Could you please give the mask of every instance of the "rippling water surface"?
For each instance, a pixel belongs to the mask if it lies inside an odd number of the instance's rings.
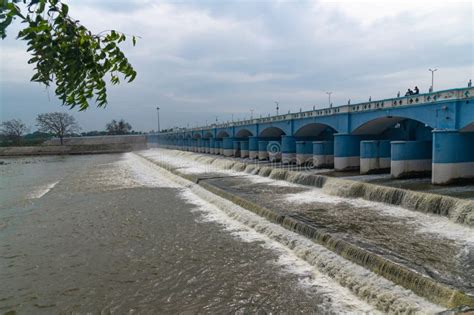
[[[309,313],[371,312],[373,308],[298,258],[288,249],[229,218],[213,206],[198,198],[185,188],[168,180],[149,166],[127,154],[66,157],[45,157],[9,159],[0,168],[0,313],[11,311],[39,314],[79,312],[148,313],[164,312],[213,313],[236,312],[296,312]]]

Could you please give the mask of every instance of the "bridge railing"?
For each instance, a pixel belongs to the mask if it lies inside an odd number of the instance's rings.
[[[254,124],[283,121],[311,117],[316,117],[366,111],[379,110],[403,106],[412,106],[431,103],[448,100],[463,99],[474,97],[474,87],[461,88],[438,91],[430,93],[419,94],[366,102],[312,110],[265,117],[251,119],[224,123],[186,129],[181,129],[177,132],[207,130],[217,128],[224,128]],[[175,131],[171,131],[170,133],[175,133]]]

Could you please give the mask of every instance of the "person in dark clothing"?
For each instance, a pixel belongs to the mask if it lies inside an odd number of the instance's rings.
[[[413,95],[414,94],[419,94],[419,88],[416,86],[415,86]]]
[[[406,96],[413,95],[413,91],[410,89],[408,89],[405,95]]]

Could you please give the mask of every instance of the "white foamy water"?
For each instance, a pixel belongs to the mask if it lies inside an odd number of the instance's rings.
[[[165,150],[157,149],[140,152],[145,156],[153,160],[166,163],[175,167],[179,167],[179,171],[185,173],[190,169],[196,174],[198,173],[215,172],[225,174],[239,175],[244,176],[250,183],[292,187],[304,187],[309,190],[299,193],[294,193],[285,195],[283,200],[296,204],[313,203],[313,202],[331,204],[345,203],[358,208],[370,208],[378,212],[382,215],[407,218],[411,219],[410,223],[418,233],[429,233],[434,237],[443,237],[468,246],[474,246],[474,233],[473,229],[467,226],[455,223],[448,218],[440,216],[410,210],[400,207],[378,202],[370,201],[359,198],[338,197],[325,192],[323,189],[304,186],[281,180],[277,180],[267,177],[229,170],[224,170],[212,165],[191,159],[192,153],[177,151],[170,152]],[[205,161],[219,159],[221,163],[229,163],[236,162],[228,159],[200,156]]]
[[[162,176],[156,176],[156,166],[150,162],[146,161],[139,157],[135,154],[131,153],[126,153],[124,156],[125,163],[129,172],[130,177],[137,183],[143,186],[150,187],[157,187],[178,188],[178,185]]]
[[[283,199],[288,202],[295,204],[305,204],[318,203],[333,204],[346,203],[352,207],[360,208],[362,212],[364,207],[374,209],[384,215],[395,217],[399,217],[411,219],[411,223],[416,229],[417,233],[429,233],[436,237],[444,237],[469,246],[474,246],[474,230],[467,226],[457,224],[445,217],[427,214],[409,210],[402,207],[394,206],[383,203],[369,201],[359,198],[347,198],[334,196],[326,194],[319,189],[312,189],[298,193],[284,195]]]
[[[143,159],[132,153],[126,153],[122,155],[120,160],[114,162],[101,164],[94,167],[87,176],[88,181],[83,185],[93,187],[100,187],[101,190],[109,190],[129,188],[144,187],[177,188],[177,185],[173,182],[163,177],[156,176],[156,166],[150,162]]]
[[[374,312],[374,308],[366,303],[358,299],[354,294],[331,279],[321,273],[307,262],[301,259],[291,250],[280,243],[269,238],[269,237],[254,230],[242,223],[229,217],[228,215],[213,205],[200,198],[188,189],[181,192],[181,197],[188,202],[196,205],[196,210],[200,212],[204,221],[209,222],[214,222],[220,224],[224,230],[240,240],[246,242],[258,242],[260,246],[273,251],[278,255],[278,260],[273,262],[281,267],[283,271],[291,273],[298,276],[300,285],[315,288],[318,293],[326,295],[331,300],[338,304],[330,306],[329,310],[341,312],[353,311],[362,312]]]
[[[28,198],[31,199],[38,199],[42,197],[46,194],[52,189],[60,182],[58,181],[57,181],[43,185],[40,186],[36,188],[31,192],[29,193]]]
[[[269,178],[251,174],[244,172],[235,171],[230,169],[223,169],[217,165],[213,165],[194,160],[189,159],[189,157],[185,155],[179,155],[186,152],[180,152],[177,155],[171,155],[159,149],[150,149],[152,150],[142,151],[140,154],[150,159],[158,162],[165,163],[175,168],[178,168],[181,173],[188,174],[199,174],[214,173],[231,175],[236,176],[245,176],[248,181],[255,184],[266,183],[273,186],[294,187],[300,186],[300,185],[281,180],[276,180]],[[230,163],[234,161],[221,158],[215,158],[206,156],[202,156],[203,159],[208,161],[215,160],[223,164]]]
[[[273,250],[279,257],[275,263],[281,266],[284,271],[293,273],[299,277],[301,285],[308,286],[327,296],[327,302],[332,301],[330,308],[338,312],[374,312],[374,306],[383,311],[391,313],[415,311],[422,313],[434,313],[443,309],[417,296],[411,292],[359,266],[348,261],[334,253],[304,237],[290,231],[207,191],[199,186],[172,174],[156,166],[154,176],[150,171],[149,176],[163,177],[182,187],[181,194],[182,198],[196,206],[196,210],[202,214],[201,219],[217,223],[234,236],[245,242],[258,242],[261,246]]]

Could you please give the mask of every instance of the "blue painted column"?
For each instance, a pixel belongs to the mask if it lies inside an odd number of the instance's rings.
[[[311,163],[312,165],[313,157],[313,146],[312,141],[296,141],[296,164],[299,165],[307,164]]]
[[[214,154],[219,155],[223,153],[221,153],[222,145],[222,140],[220,140],[216,139],[215,141],[215,145]]]
[[[235,157],[240,157],[241,153],[240,142],[240,140],[236,140],[234,137],[233,144],[233,150],[232,155]]]
[[[258,159],[261,160],[267,160],[268,158],[268,153],[267,149],[268,141],[264,140],[260,140],[259,142],[258,140]]]
[[[361,136],[356,135],[344,134],[340,133],[334,135],[334,169],[338,171],[355,170],[359,168],[360,162],[360,146]]]
[[[287,136],[285,135],[281,137],[282,153],[282,163],[287,164],[291,164],[296,163],[296,142],[294,137],[292,136]]]
[[[277,162],[281,161],[281,156],[282,154],[281,149],[281,145],[280,141],[276,141],[272,140],[274,141],[268,141],[267,148],[268,156],[268,160],[269,158],[270,162]]]
[[[209,153],[211,154],[215,154],[215,140],[214,138],[210,138],[209,141]]]
[[[147,134],[146,137],[147,147],[151,148],[155,148],[158,147],[158,136],[156,135]]]
[[[447,184],[458,181],[470,179],[474,181],[474,132],[462,132],[451,130],[433,130],[433,146],[432,179],[432,184]]]
[[[199,153],[203,152],[203,139],[199,138],[198,140],[197,138],[197,152]]]
[[[183,150],[183,139],[178,139],[177,142],[177,147],[178,145],[177,149],[179,150]]]
[[[191,139],[185,139],[186,143],[186,151],[191,151]]]
[[[230,137],[225,137],[227,138],[223,138],[223,155],[227,157],[233,156],[233,144],[234,138]]]
[[[252,159],[256,159],[258,158],[259,146],[258,141],[259,143],[259,138],[255,136],[250,136],[249,139],[249,158]]]
[[[210,139],[204,139],[203,142],[203,146],[204,148],[203,153],[210,153],[209,140]]]
[[[192,139],[192,151],[194,152],[198,152],[198,140],[196,139]]]
[[[397,178],[416,177],[426,175],[431,172],[432,156],[432,141],[391,141],[391,174],[392,178]]]
[[[366,140],[360,142],[360,173],[363,174],[389,172],[390,168],[391,158],[391,147],[390,140]]]
[[[334,167],[334,141],[313,141],[313,166],[319,168],[330,167],[330,168]]]
[[[242,158],[247,158],[249,155],[249,141],[245,140],[241,140],[243,141],[240,141],[240,150],[241,148],[240,154]]]

